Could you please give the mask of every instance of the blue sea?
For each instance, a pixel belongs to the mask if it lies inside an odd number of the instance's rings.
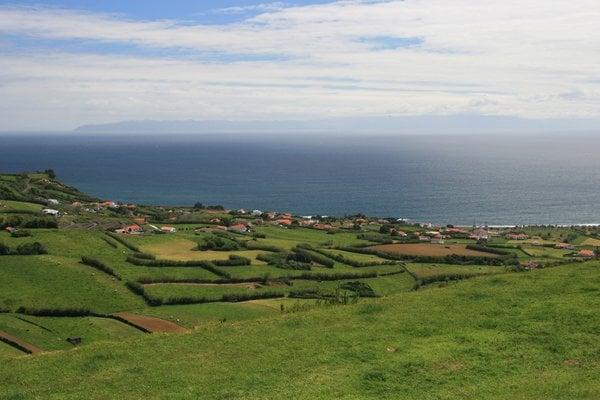
[[[341,216],[359,213],[375,216],[404,218],[417,222],[505,225],[536,224],[600,224],[600,134],[456,135],[353,136],[349,135],[98,135],[66,133],[62,134],[0,134],[0,172],[15,172],[54,169],[61,180],[101,199],[135,203],[191,206],[197,202],[235,208],[287,211],[300,215],[330,215]]]

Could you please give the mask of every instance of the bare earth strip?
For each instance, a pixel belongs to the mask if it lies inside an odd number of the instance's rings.
[[[165,320],[153,317],[139,315],[127,312],[120,312],[112,314],[114,316],[122,319],[135,326],[139,327],[148,332],[186,332],[185,328],[181,326]]]
[[[0,340],[22,351],[32,354],[41,352],[42,350],[22,340],[3,331],[0,331]]]

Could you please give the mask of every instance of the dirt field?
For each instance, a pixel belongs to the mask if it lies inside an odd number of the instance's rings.
[[[31,354],[41,352],[42,350],[24,341],[3,331],[0,331],[0,340],[18,349]]]
[[[168,321],[153,317],[139,315],[127,312],[122,312],[118,313],[112,314],[113,315],[127,321],[131,324],[139,327],[149,332],[185,332],[186,329],[178,325]]]
[[[467,249],[465,244],[440,244],[418,243],[416,244],[393,244],[373,246],[371,249],[389,253],[419,256],[446,256],[452,254],[470,256],[496,257],[495,254]]]

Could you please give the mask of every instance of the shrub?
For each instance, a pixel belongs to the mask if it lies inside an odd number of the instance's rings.
[[[15,230],[11,232],[11,237],[18,238],[31,236],[31,232],[24,230]]]
[[[210,262],[216,266],[239,266],[250,265],[252,261],[248,258],[242,256],[236,255],[230,255],[228,260],[215,260]]]
[[[115,277],[119,280],[121,280],[121,278],[114,270],[103,263],[102,262],[87,256],[82,256],[81,261],[83,262],[82,263],[97,269],[110,275]]]
[[[16,250],[16,254],[19,255],[30,255],[47,254],[47,250],[45,248],[42,244],[38,242],[33,242],[35,243],[28,243],[17,246]]]
[[[108,236],[116,240],[126,247],[135,252],[141,252],[141,250],[136,246],[130,243],[126,240],[120,235],[110,232],[105,232]]]

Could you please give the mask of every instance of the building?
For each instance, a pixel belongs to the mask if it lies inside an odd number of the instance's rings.
[[[128,226],[115,230],[115,233],[120,234],[137,234],[142,232],[142,228],[138,225],[130,225],[132,226]]]
[[[245,225],[241,224],[237,224],[229,227],[228,230],[233,232],[240,233],[246,233],[248,229],[247,228]]]
[[[55,216],[56,217],[60,215],[60,212],[57,210],[46,208],[47,209],[42,209],[41,212],[47,215]]]
[[[177,231],[175,227],[168,226],[164,226],[159,229],[162,231],[168,233],[175,233]]]

